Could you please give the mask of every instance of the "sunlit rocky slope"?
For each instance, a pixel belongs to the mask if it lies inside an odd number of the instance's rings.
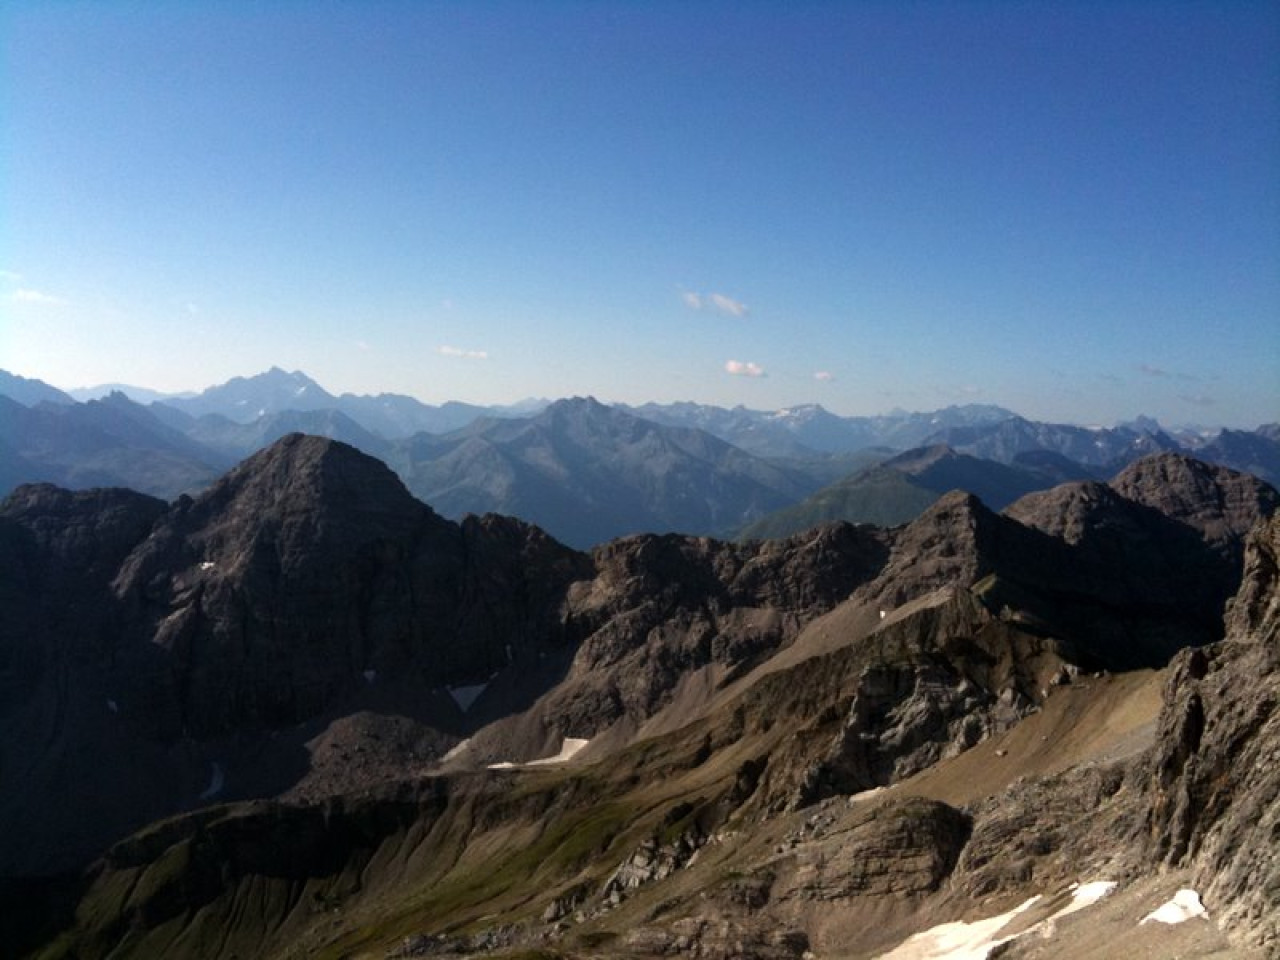
[[[293,435],[250,458],[198,496],[168,504],[137,493],[22,487],[0,505],[0,585],[8,615],[0,628],[0,769],[8,785],[0,802],[3,937],[20,952],[49,957],[524,956],[877,956],[943,921],[985,919],[1024,907],[989,938],[1010,956],[1115,956],[1114,950],[1263,957],[1276,946],[1276,623],[1277,493],[1255,478],[1167,453],[1140,461],[1107,485],[1084,480],[1025,497],[999,515],[963,491],[946,494],[909,525],[888,529],[837,524],[777,541],[736,544],[676,535],[638,535],[580,553],[517,521],[491,516],[450,523],[413,498],[385,466],[333,440]],[[1175,926],[1138,922],[1184,887],[1196,890],[1210,916]]]

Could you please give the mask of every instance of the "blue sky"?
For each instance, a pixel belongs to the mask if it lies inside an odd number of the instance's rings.
[[[994,401],[1040,419],[1105,424],[1146,412],[1169,422],[1250,426],[1280,417],[1280,7],[1273,3],[110,3],[10,2],[0,12],[0,367],[69,388],[116,380],[166,390],[195,389],[277,365],[306,371],[333,392],[391,392],[483,403],[583,394],[628,402],[688,400],[765,409],[815,401],[843,415]]]

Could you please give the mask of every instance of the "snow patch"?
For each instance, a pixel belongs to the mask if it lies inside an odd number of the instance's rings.
[[[453,747],[441,758],[441,762],[447,762],[459,756],[470,744],[470,738],[465,738]]]
[[[204,571],[208,571],[214,569],[215,565],[214,561],[204,561],[199,564],[200,570]]]
[[[1071,885],[1072,901],[1046,918],[1017,933],[1002,937],[997,936],[1011,919],[1027,910],[1039,900],[1039,896],[1033,897],[1010,912],[989,919],[967,923],[960,921],[940,925],[913,936],[889,953],[881,955],[880,960],[985,960],[995,947],[1034,932],[1045,938],[1052,937],[1056,931],[1056,921],[1096,903],[1111,893],[1117,886],[1117,882],[1104,880]]]
[[[570,760],[590,743],[590,739],[570,738],[564,738],[559,753],[555,756],[532,761],[527,764],[529,766],[546,765],[566,762]]]
[[[1041,898],[1034,896],[1009,912],[984,920],[968,923],[961,921],[945,923],[914,935],[889,953],[881,955],[880,960],[986,960],[991,949],[1013,938],[996,936],[1012,919],[1032,907]]]
[[[1072,884],[1073,903],[1055,913],[1049,920],[1052,921],[1092,905],[1110,894],[1117,887],[1117,882],[1104,880],[1080,884]]]
[[[462,711],[466,713],[474,703],[487,689],[488,683],[481,684],[446,688],[448,692]]]
[[[1141,920],[1140,925],[1153,921],[1172,925],[1184,922],[1194,917],[1208,918],[1208,914],[1199,897],[1198,893],[1191,889],[1180,889],[1174,897]]]
[[[219,763],[213,762],[211,765],[211,778],[209,786],[200,794],[198,799],[203,801],[213,799],[221,793],[225,784],[225,777],[223,769]]]
[[[564,738],[559,753],[553,756],[518,764],[509,761],[505,761],[489,764],[487,769],[512,769],[520,767],[530,767],[563,763],[570,760],[590,743],[590,739],[572,738]]]
[[[367,683],[372,684],[377,680],[377,671],[374,669],[368,669],[362,672]]]
[[[119,713],[119,708],[117,702],[113,699],[107,699],[106,704],[109,711],[114,714]]]
[[[852,806],[881,793],[886,789],[884,786],[878,786],[849,795],[847,801],[848,805]]]

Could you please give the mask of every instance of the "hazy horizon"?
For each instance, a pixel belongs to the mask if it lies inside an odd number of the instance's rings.
[[[0,199],[0,368],[71,390],[113,381],[175,394],[278,367],[305,372],[333,394],[405,393],[427,403],[511,404],[527,397],[595,396],[608,403],[693,402],[767,410],[815,403],[846,417],[983,402],[1053,423],[1112,424],[1148,414],[1164,423],[1252,428],[1280,417],[1280,14],[1273,3],[1016,5],[1000,3],[751,5],[650,3],[54,4],[18,1],[0,9],[0,138],[7,161]]]
[[[171,398],[193,398],[210,389],[224,386],[230,381],[221,381],[196,389],[169,391],[155,390],[145,385],[115,381],[77,387],[48,383],[82,402],[102,398],[115,391],[121,391],[140,404]],[[935,407],[909,408],[900,406],[846,413],[814,401],[784,405],[780,407],[753,407],[746,404],[734,404],[758,413],[779,413],[809,406],[819,406],[835,415],[845,417],[873,417],[931,413],[954,407],[983,406],[1003,408],[1015,415],[1034,420],[1022,411],[994,400],[961,401]],[[656,401],[650,400],[635,402],[614,399],[605,394],[588,393],[514,397],[477,406],[516,410],[523,407],[535,408],[562,400],[589,398],[606,405],[619,405],[636,408],[652,403],[667,405],[690,403],[732,409],[728,406],[693,400]],[[1173,430],[1216,430],[1221,428],[1251,430],[1277,421],[1262,419],[1252,423],[1224,424],[1209,419],[1172,421],[1158,419],[1161,427]],[[1142,410],[1106,422],[1064,418],[1046,418],[1043,422],[1092,428],[1109,428],[1127,424],[1152,415]],[[230,379],[250,380],[277,370],[289,375],[301,374],[337,398],[354,393],[335,391],[303,370],[285,370],[277,364],[267,370],[238,375]],[[408,396],[424,404],[437,406],[451,402],[470,403],[456,398],[431,402],[413,394],[396,391],[372,390],[353,394],[368,396],[389,395]]]

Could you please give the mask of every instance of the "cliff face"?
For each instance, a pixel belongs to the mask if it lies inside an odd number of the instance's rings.
[[[29,784],[0,802],[0,819],[17,839],[0,850],[0,872],[53,871],[83,862],[108,840],[157,817],[219,797],[281,792],[302,777],[320,776],[329,790],[347,789],[444,748],[469,722],[443,687],[478,682],[506,669],[527,698],[546,688],[549,678],[524,672],[567,643],[560,610],[569,584],[592,573],[591,561],[518,520],[470,517],[462,526],[445,521],[410,496],[386,466],[332,440],[294,435],[249,459],[196,499],[182,498],[170,505],[126,491],[65,492],[48,486],[20,488],[0,506],[0,556],[8,602],[1,634],[6,726],[0,741],[0,760]],[[351,714],[372,716],[341,735],[330,763],[321,764],[304,742],[331,720]],[[401,757],[385,749],[376,770],[355,756],[354,738],[381,735],[411,746]]]
[[[1256,527],[1246,546],[1243,583],[1227,612],[1227,637],[1220,645],[1179,653],[1168,677],[1155,750],[1147,773],[1151,798],[1147,821],[1153,855],[1166,864],[1189,867],[1204,893],[1220,906],[1224,923],[1249,931],[1246,941],[1269,950],[1280,949],[1280,858],[1276,857],[1280,823],[1280,517]]]
[[[156,717],[157,735],[206,737],[254,726],[275,727],[305,720],[374,676],[413,676],[425,687],[472,682],[562,639],[554,628],[560,598],[569,582],[590,572],[588,560],[515,521],[474,520],[461,527],[442,519],[410,495],[388,468],[346,446],[319,438],[292,436],[248,460],[195,501],[179,501],[122,566],[112,585],[127,623],[126,642],[162,652],[175,699]]]

